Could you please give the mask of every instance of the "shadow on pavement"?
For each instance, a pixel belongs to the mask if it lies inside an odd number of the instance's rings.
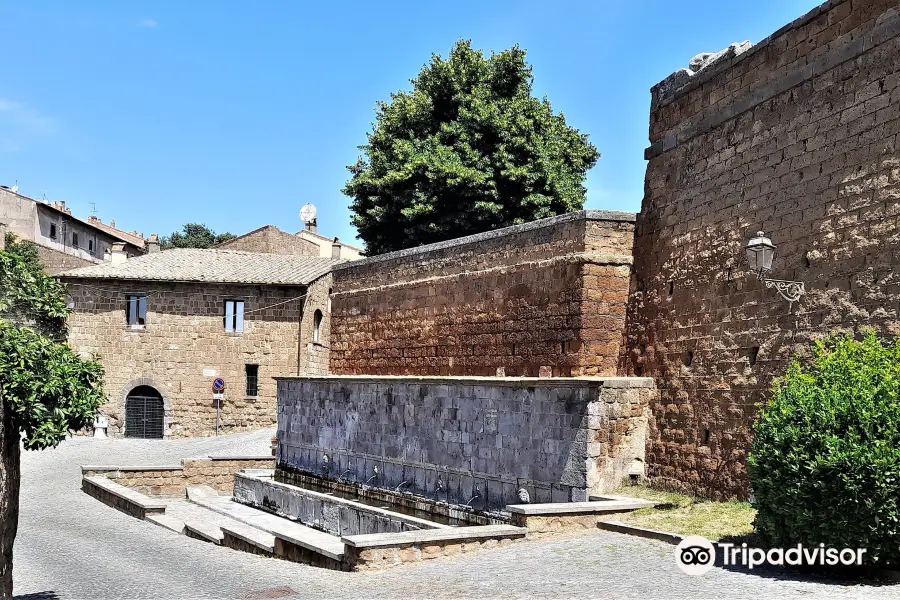
[[[15,595],[12,600],[59,600],[60,596],[56,592],[52,591],[45,591],[43,592],[39,592],[22,595]]]

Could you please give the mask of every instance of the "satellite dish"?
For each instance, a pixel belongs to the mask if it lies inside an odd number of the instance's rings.
[[[314,221],[317,213],[316,208],[312,203],[306,203],[301,209],[299,213],[299,217],[304,223],[308,223]]]
[[[16,179],[16,182],[13,187],[12,185],[11,191],[15,193],[18,191],[19,187]]]

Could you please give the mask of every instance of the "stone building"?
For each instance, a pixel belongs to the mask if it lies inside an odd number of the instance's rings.
[[[646,192],[636,226],[633,286],[629,305],[628,344],[622,372],[655,377],[661,395],[652,405],[651,432],[647,450],[649,475],[660,483],[717,496],[747,496],[748,484],[745,465],[756,404],[765,399],[773,377],[783,373],[789,356],[805,351],[810,340],[832,332],[871,327],[884,334],[900,333],[898,270],[900,245],[900,4],[897,0],[831,0],[754,46],[739,43],[716,55],[702,55],[652,90]],[[778,247],[771,278],[803,282],[808,293],[792,305],[748,273],[743,249],[757,231],[764,231]]]
[[[308,229],[304,229],[296,234],[291,234],[271,225],[267,225],[216,245],[215,248],[269,253],[290,254],[347,260],[355,260],[361,256],[361,249],[341,242],[336,238],[328,238]]]
[[[216,431],[216,411],[210,386],[216,377],[226,380],[225,399],[220,411],[220,428],[225,431],[270,426],[276,422],[274,376],[325,373],[328,365],[330,268],[338,262],[329,258],[223,250],[173,249],[69,271],[59,276],[66,285],[75,308],[69,320],[69,344],[83,355],[98,354],[105,370],[105,388],[110,401],[100,410],[109,420],[109,434],[144,437],[210,435]]]
[[[102,224],[96,217],[91,217],[86,221],[74,216],[64,203],[46,203],[25,196],[4,186],[0,186],[0,220],[6,223],[9,231],[19,238],[35,243],[43,265],[48,272],[52,274],[79,267],[100,263],[110,258],[114,244],[118,244],[128,256],[136,256],[145,253],[145,243],[141,235],[136,232],[124,232],[111,225]]]
[[[279,254],[288,254],[302,256],[320,256],[320,250],[318,245],[270,225],[266,225],[257,229],[218,244],[214,248],[229,250],[240,250],[252,252]],[[329,252],[328,257],[332,256]]]

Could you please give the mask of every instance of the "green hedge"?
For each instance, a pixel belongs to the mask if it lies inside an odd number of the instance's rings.
[[[900,400],[900,340],[882,343],[872,332],[858,341],[849,336],[836,336],[816,344],[813,359],[807,366],[793,360],[784,377],[774,383],[772,400],[760,412],[747,465],[758,512],[754,525],[761,539],[774,546],[815,545],[821,543],[833,547],[867,548],[868,563],[881,566],[900,565]]]

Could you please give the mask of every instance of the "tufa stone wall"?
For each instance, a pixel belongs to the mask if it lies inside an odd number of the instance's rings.
[[[733,52],[690,77],[681,89],[654,87],[645,193],[636,228],[635,275],[629,308],[628,350],[623,356],[623,372],[655,377],[661,395],[652,407],[651,437],[647,452],[650,476],[658,483],[716,497],[747,496],[746,456],[756,404],[766,400],[772,378],[783,373],[790,354],[804,352],[811,340],[831,332],[871,327],[882,333],[900,333],[898,271],[900,260],[900,41],[900,12],[897,0],[830,1],[740,55]],[[792,306],[747,273],[743,247],[758,230],[764,230],[778,247],[771,278],[803,281],[809,293]]]
[[[404,483],[404,491],[442,502],[485,510],[501,510],[508,504],[520,503],[519,490],[524,487],[533,503],[587,500],[587,495],[616,488],[636,460],[643,461],[650,401],[654,393],[652,380],[645,378],[584,378],[538,379],[449,377],[333,376],[313,378],[284,378],[278,380],[278,432],[277,467],[288,473],[307,473],[391,490]]]
[[[73,269],[95,265],[96,261],[92,261],[69,254],[41,245],[35,244],[42,265],[47,273],[51,275],[59,274]]]
[[[633,214],[602,211],[583,211],[450,241],[396,252],[338,265],[333,271],[331,371],[336,374],[373,374],[550,376],[615,375],[622,339],[633,243]]]
[[[260,228],[216,245],[217,249],[237,250],[262,253],[308,256],[319,256],[319,247],[314,243],[279,229],[271,225],[267,225]]]
[[[153,387],[163,396],[166,412],[165,436],[211,435],[215,432],[216,410],[210,394],[213,378],[222,376],[227,383],[226,398],[221,411],[221,430],[228,431],[273,426],[276,418],[276,393],[274,377],[304,373],[307,364],[318,364],[307,356],[307,323],[316,308],[324,311],[324,296],[303,299],[304,286],[271,286],[157,282],[143,281],[65,279],[76,308],[69,318],[69,344],[83,355],[98,354],[105,370],[105,389],[110,401],[100,410],[110,418],[109,434],[124,434],[126,396],[141,384]],[[143,329],[126,325],[126,294],[143,293],[147,295],[147,321]],[[245,300],[244,333],[237,334],[224,331],[224,300],[241,299]],[[246,396],[246,364],[259,365],[257,397]],[[328,344],[326,328],[323,343]]]

